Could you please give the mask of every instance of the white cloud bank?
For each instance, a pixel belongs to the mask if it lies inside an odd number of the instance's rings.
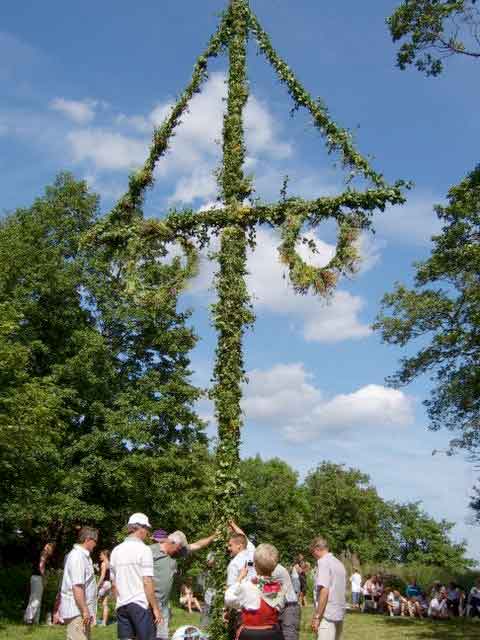
[[[413,399],[401,391],[374,384],[366,385],[351,393],[338,395],[328,398],[314,385],[312,375],[307,372],[301,362],[290,364],[279,364],[267,370],[254,370],[248,373],[248,383],[244,388],[244,397],[242,404],[247,422],[261,423],[278,428],[286,440],[297,443],[306,442],[314,442],[324,432],[336,432],[353,428],[402,428],[414,423],[414,406]]]
[[[87,124],[93,121],[95,114],[95,109],[99,103],[96,101],[87,99],[82,101],[70,100],[60,97],[58,97],[51,101],[49,108],[60,113],[77,124]]]

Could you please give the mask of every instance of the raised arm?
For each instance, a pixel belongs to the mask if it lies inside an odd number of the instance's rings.
[[[241,535],[246,535],[244,531],[242,530],[234,520],[230,520],[229,523],[229,525],[233,533]]]
[[[200,539],[195,542],[188,545],[189,551],[191,552],[195,552],[200,550],[208,546],[212,543],[215,538],[215,534],[213,534],[208,537]]]

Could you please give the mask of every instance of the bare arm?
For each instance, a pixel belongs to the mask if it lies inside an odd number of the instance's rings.
[[[316,611],[316,616],[320,619],[323,617],[328,600],[329,590],[327,587],[320,587]]]
[[[107,568],[107,564],[104,560],[104,562],[102,562],[100,575],[98,585],[98,589],[100,589],[100,588],[103,583],[104,582]]]
[[[195,552],[200,550],[208,546],[212,543],[215,538],[215,533],[210,536],[205,538],[200,539],[197,541],[188,545],[189,549],[191,552]]]
[[[329,591],[328,587],[318,587],[318,591],[317,606],[313,617],[311,626],[313,631],[317,634],[319,626],[324,614],[328,599]]]
[[[85,593],[85,589],[83,585],[73,585],[72,589],[75,602],[77,606],[81,613],[82,618],[84,627],[87,627],[91,621],[91,617],[86,601]]]
[[[159,624],[162,622],[163,618],[160,611],[155,594],[153,578],[149,576],[147,577],[143,577],[143,582],[145,594],[148,602],[153,612],[155,624]]]
[[[243,530],[239,527],[235,521],[231,520],[229,521],[229,525],[233,532],[236,534],[242,535],[246,535]]]
[[[43,577],[45,576],[46,568],[46,564],[49,557],[49,556],[46,550],[44,549],[41,554],[39,564],[39,571],[41,576]]]

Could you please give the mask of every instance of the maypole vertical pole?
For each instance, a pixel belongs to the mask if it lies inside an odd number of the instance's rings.
[[[240,225],[226,227],[222,233],[218,257],[219,269],[216,276],[217,301],[213,308],[213,320],[218,336],[212,395],[215,403],[215,413],[218,426],[218,438],[213,513],[215,523],[226,536],[228,521],[237,517],[239,490],[239,450],[242,421],[240,404],[242,382],[244,378],[243,337],[246,329],[253,321],[246,281],[246,259],[247,239],[246,230]],[[229,48],[229,62],[227,107],[223,125],[223,164],[219,176],[219,184],[224,204],[233,213],[243,206],[243,202],[251,194],[251,186],[243,171],[246,150],[244,142],[243,114],[248,98],[248,90],[246,66],[249,8],[247,0],[230,0],[228,12]],[[226,571],[225,538],[217,541],[215,576],[217,594],[210,631],[211,640],[223,640],[227,633],[222,618],[223,597]]]

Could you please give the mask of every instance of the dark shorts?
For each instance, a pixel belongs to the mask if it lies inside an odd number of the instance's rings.
[[[152,613],[150,609],[146,609],[135,603],[131,603],[117,609],[117,633],[119,640],[129,640],[134,638],[137,640],[155,640],[156,636],[156,631]]]

